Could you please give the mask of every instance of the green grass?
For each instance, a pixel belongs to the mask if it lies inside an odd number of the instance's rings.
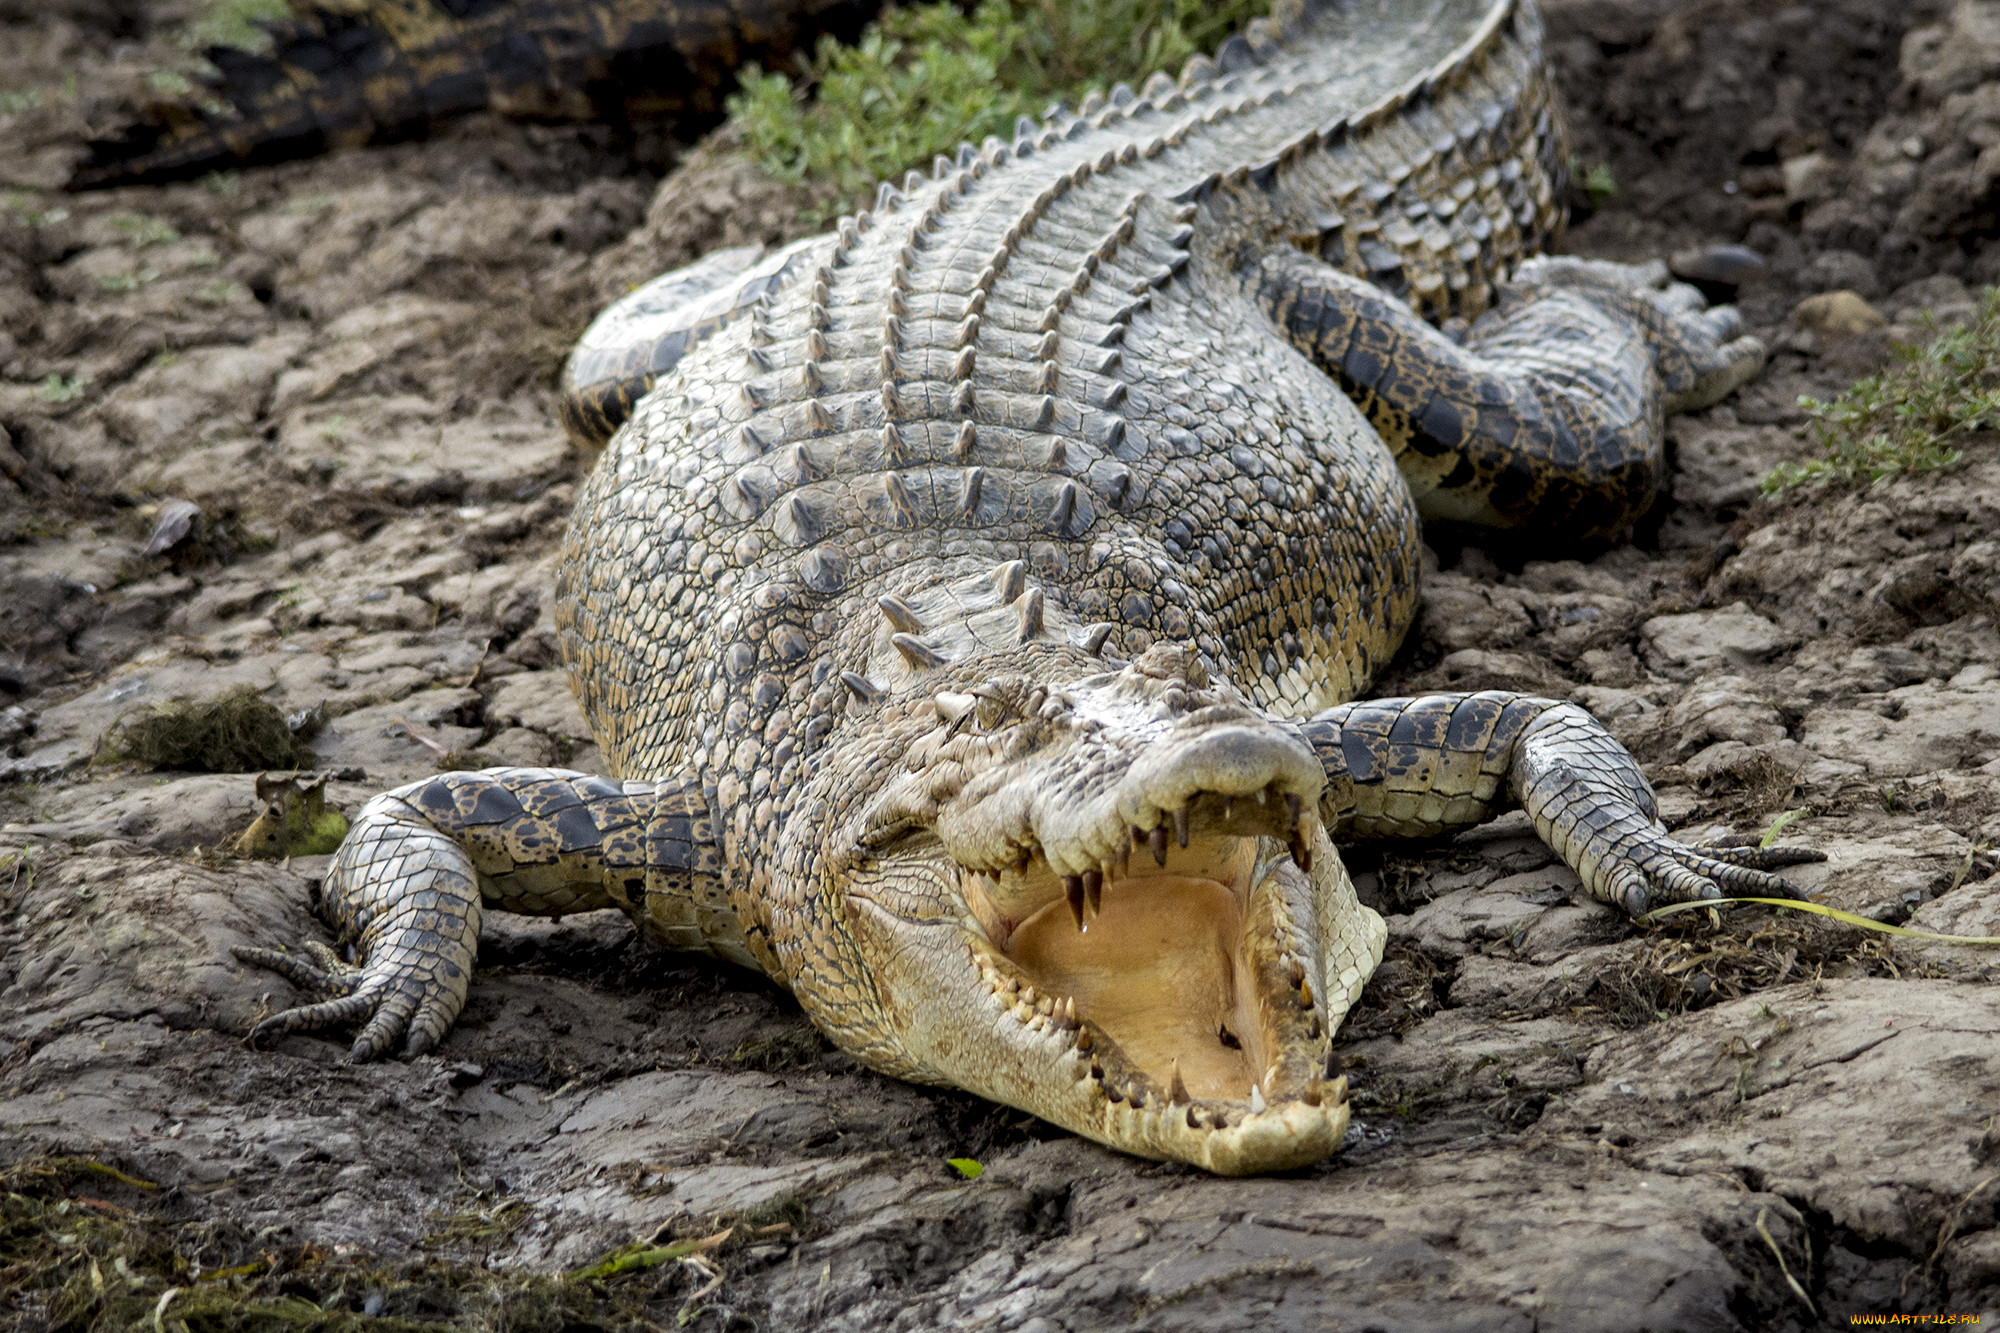
[[[948,3],[888,9],[853,47],[823,40],[807,77],[798,83],[782,74],[745,70],[741,91],[730,100],[731,115],[751,158],[780,179],[831,185],[854,207],[875,184],[992,134],[1010,138],[1018,115],[1040,115],[1053,100],[1075,101],[1085,93],[1121,81],[1137,84],[1156,70],[1175,74],[1189,56],[1215,48],[1223,38],[1269,8],[1269,0],[984,0],[969,14]]]
[[[252,52],[263,51],[269,45],[269,36],[261,24],[283,20],[291,14],[287,0],[215,0],[187,29],[185,40],[190,49],[199,50],[214,46],[233,48]]]
[[[1765,496],[1775,496],[1797,487],[1857,486],[1897,475],[1942,469],[1960,461],[1965,436],[2000,425],[2000,289],[1986,288],[1971,322],[1940,329],[1930,323],[1923,344],[1895,344],[1890,368],[1860,381],[1830,403],[1803,396],[1798,403],[1810,416],[1809,429],[1823,456],[1800,463],[1780,463],[1761,483]]]

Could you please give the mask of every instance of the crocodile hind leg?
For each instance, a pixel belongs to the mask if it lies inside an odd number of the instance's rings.
[[[1639,917],[1661,902],[1716,898],[1727,892],[1796,898],[1804,896],[1770,870],[1825,858],[1804,848],[1692,847],[1674,841],[1659,822],[1655,795],[1630,754],[1580,707],[1501,691],[1353,702],[1323,711],[1302,726],[1328,774],[1325,816],[1336,837],[1430,838],[1477,824],[1516,804],[1524,808],[1541,838],[1577,873],[1590,894]]]
[[[1564,258],[1530,260],[1501,291],[1498,304],[1466,329],[1462,343],[1434,328],[1393,295],[1295,251],[1267,256],[1258,276],[1260,298],[1281,329],[1356,400],[1395,455],[1425,517],[1574,538],[1613,536],[1651,506],[1663,473],[1664,415],[1716,402],[1755,374],[1763,363],[1763,344],[1745,335],[1734,308],[1706,309],[1695,289],[1670,283],[1664,265],[1628,266]]]
[[[374,798],[363,808],[330,865],[321,901],[339,935],[356,953],[352,966],[315,941],[305,946],[315,962],[271,950],[237,947],[236,956],[333,998],[266,1018],[252,1038],[362,1021],[350,1055],[359,1062],[385,1055],[400,1038],[409,1054],[426,1052],[440,1040],[466,1001],[483,907],[552,917],[615,905],[624,907],[667,947],[709,951],[755,967],[724,891],[711,832],[701,799],[677,785],[615,781],[560,769],[502,769],[441,774]]]

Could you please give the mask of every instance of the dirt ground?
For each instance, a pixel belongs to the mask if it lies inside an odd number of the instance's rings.
[[[434,139],[187,184],[67,197],[58,188],[88,129],[167,58],[192,0],[129,5],[0,3],[0,763],[0,1122],[0,1165],[55,1147],[162,1184],[147,1206],[176,1225],[230,1227],[253,1248],[556,1272],[635,1239],[745,1228],[713,1261],[650,1271],[649,1319],[744,1329],[1804,1329],[1890,1311],[2000,1315],[2000,955],[1919,945],[1754,910],[1640,930],[1582,897],[1516,815],[1445,846],[1355,849],[1357,880],[1390,919],[1389,958],[1336,1046],[1355,1091],[1355,1132],[1339,1160],[1286,1177],[1231,1182],[1120,1156],[968,1097],[909,1087],[857,1069],[759,977],[646,949],[609,913],[547,923],[489,917],[471,1003],[437,1056],[352,1068],[333,1039],[244,1045],[256,1017],[299,1000],[281,979],[231,963],[227,946],[324,936],[308,905],[321,858],[245,864],[214,853],[253,814],[252,776],[152,773],[89,763],[103,729],[130,705],[249,683],[286,711],[325,708],[314,749],[340,807],[453,762],[599,764],[554,658],[551,558],[580,472],[555,423],[550,387],[567,345],[602,302],[715,244],[786,235],[798,198],[710,146],[665,179],[604,131],[470,119]],[[1759,835],[1781,811],[1806,809],[1785,835],[1830,853],[1794,877],[1829,904],[1938,931],[2000,934],[2000,451],[1982,437],[1954,471],[1766,505],[1755,483],[1777,461],[1805,456],[1798,395],[1830,396],[2000,274],[2000,18],[1987,0],[1545,0],[1579,161],[1608,166],[1618,190],[1570,233],[1574,251],[1629,261],[1740,240],[1770,261],[1740,301],[1776,356],[1764,377],[1723,406],[1674,423],[1674,495],[1628,544],[1600,552],[1439,546],[1419,628],[1380,691],[1515,687],[1586,704],[1638,753],[1681,836]],[[142,554],[166,501],[202,508],[200,549]],[[1870,302],[1879,326],[1816,328],[1797,303],[1839,289]],[[412,1288],[387,1279],[340,1308],[412,1315]],[[42,1327],[38,1297],[0,1292],[0,1319]]]

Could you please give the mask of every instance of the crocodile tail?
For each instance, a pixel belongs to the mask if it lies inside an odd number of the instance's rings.
[[[852,37],[880,0],[325,0],[266,28],[271,40],[263,53],[211,47],[204,54],[216,72],[191,100],[140,107],[132,125],[91,145],[91,153],[68,184],[77,190],[186,178],[217,169],[299,158],[333,148],[419,137],[448,117],[483,109],[526,118],[557,120],[617,119],[629,114],[694,127],[718,117],[740,64],[779,62],[823,32]]]

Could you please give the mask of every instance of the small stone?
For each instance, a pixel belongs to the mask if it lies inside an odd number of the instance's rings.
[[[1685,281],[1735,286],[1744,284],[1761,277],[1766,271],[1765,260],[1755,251],[1738,243],[1691,248],[1675,253],[1669,266],[1674,275]]]
[[[1921,159],[1925,155],[1926,147],[1924,139],[1917,135],[1912,135],[1902,140],[1899,146],[1904,155],[1913,160]]]
[[[1819,333],[1830,339],[1839,339],[1886,327],[1887,318],[1858,294],[1850,290],[1840,290],[1807,297],[1795,309],[1793,319],[1798,328]]]
[[[1787,203],[1797,204],[1814,202],[1829,196],[1836,185],[1837,167],[1824,153],[1814,152],[1784,161],[1781,165],[1784,193]]]
[[[362,1307],[362,1313],[369,1318],[379,1317],[385,1308],[387,1303],[381,1293],[372,1293],[365,1298]]]

